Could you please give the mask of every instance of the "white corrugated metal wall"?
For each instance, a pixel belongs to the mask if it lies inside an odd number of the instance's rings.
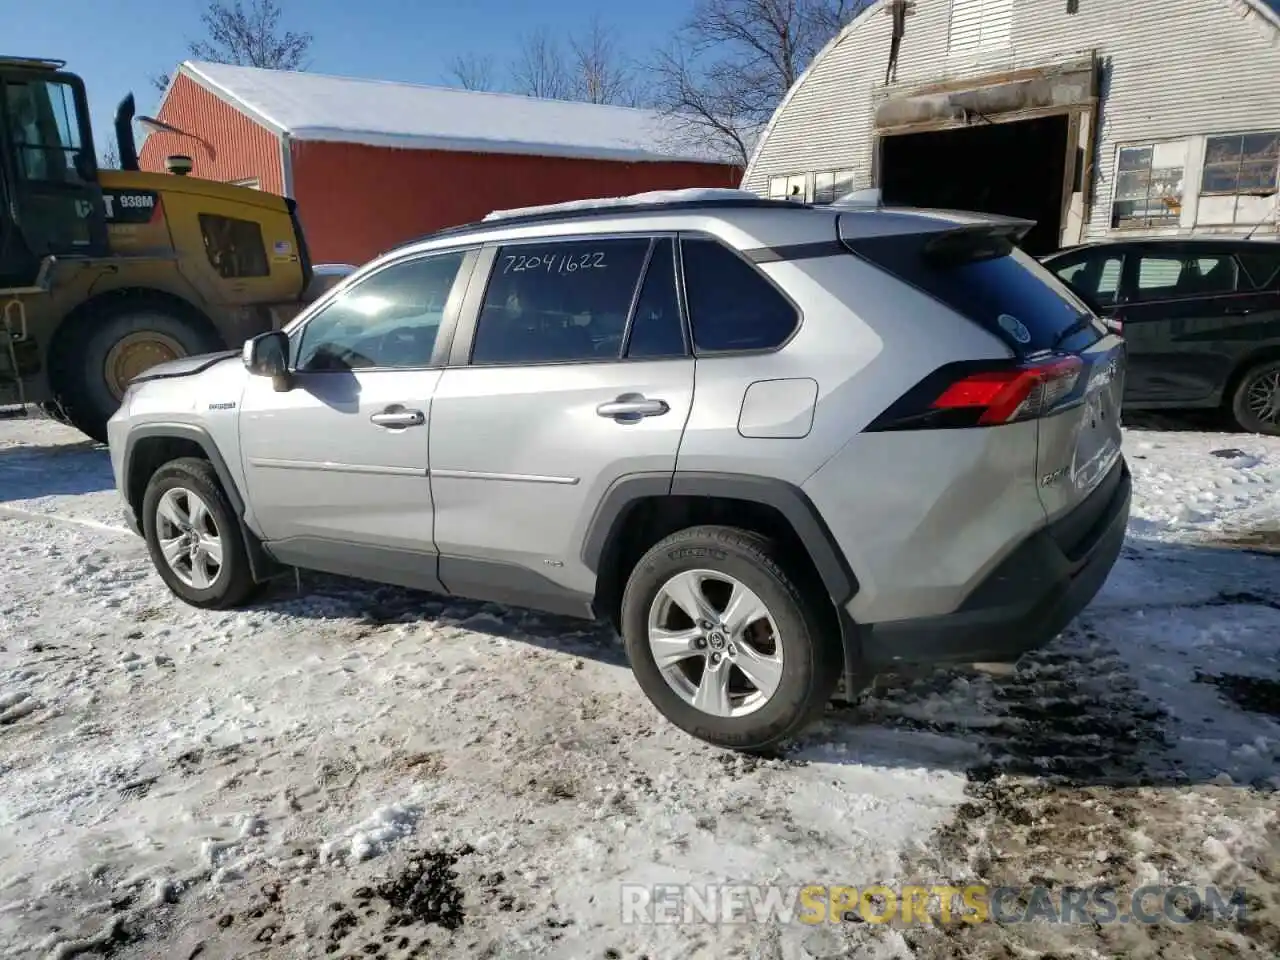
[[[1110,62],[1096,155],[1093,207],[1085,233],[1091,238],[1108,234],[1118,151],[1121,146],[1152,146],[1162,163],[1182,162],[1184,195],[1181,219],[1169,229],[1243,229],[1278,213],[1276,198],[1199,196],[1207,135],[1280,130],[1280,29],[1242,0],[1079,0],[1077,13],[1068,13],[1068,0],[917,0],[901,48],[895,88],[1053,63],[1086,56],[1092,50]],[[778,112],[744,178],[744,188],[768,194],[772,177],[808,177],[810,196],[815,173],[845,172],[855,189],[870,185],[874,141],[872,115],[888,59],[891,21],[882,2],[859,18],[842,42],[815,65]]]

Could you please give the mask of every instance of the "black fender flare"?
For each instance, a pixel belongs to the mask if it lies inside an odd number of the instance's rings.
[[[580,559],[597,577],[609,543],[620,533],[631,506],[642,500],[666,496],[711,497],[751,502],[774,508],[790,525],[807,550],[834,608],[840,624],[845,660],[845,689],[852,690],[862,663],[860,633],[845,607],[857,592],[859,584],[835,538],[812,501],[799,486],[780,479],[741,474],[695,471],[676,471],[672,473],[640,473],[623,476],[613,482],[602,497],[584,533]]]
[[[121,463],[121,479],[124,490],[128,492],[132,479],[133,458],[139,441],[150,439],[172,439],[189,441],[197,445],[211,464],[235,513],[245,543],[252,575],[257,582],[263,582],[272,575],[273,563],[263,549],[261,540],[245,523],[246,503],[225,460],[212,436],[203,428],[193,424],[160,422],[144,424],[129,430]],[[134,511],[134,506],[130,501],[129,510]],[[138,517],[138,526],[141,531],[141,519]]]

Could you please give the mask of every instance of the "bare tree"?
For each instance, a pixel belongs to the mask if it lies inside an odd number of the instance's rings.
[[[819,50],[870,0],[698,0],[692,15],[667,48],[658,51],[651,66],[657,106],[681,123],[685,135],[696,142],[723,150],[745,167],[754,139],[768,121],[776,107]]]
[[[117,169],[120,163],[118,146],[114,137],[111,137],[103,149],[99,161],[99,166],[106,169]]]
[[[559,44],[551,33],[545,28],[540,28],[522,40],[520,52],[511,67],[510,78],[513,92],[539,98],[556,99],[566,99],[572,96],[573,86],[572,78]]]
[[[238,65],[287,70],[304,70],[306,57],[314,38],[311,33],[281,29],[282,8],[277,0],[211,0],[200,18],[206,32],[206,38],[188,43],[188,54],[195,59]],[[152,77],[152,84],[162,91],[168,86],[170,78],[166,73]]]
[[[633,72],[619,50],[616,36],[612,29],[604,25],[598,17],[593,17],[583,35],[569,37],[573,76],[573,98],[591,103],[635,105],[639,98]]]
[[[469,90],[486,91],[493,90],[495,86],[493,62],[491,56],[470,53],[457,56],[451,61],[448,70],[450,76],[461,88]]]

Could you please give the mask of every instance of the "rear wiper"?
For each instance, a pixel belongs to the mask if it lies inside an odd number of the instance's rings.
[[[1092,315],[1085,313],[1079,315],[1076,320],[1060,331],[1055,338],[1050,349],[1055,349],[1072,336],[1092,326],[1094,321]]]

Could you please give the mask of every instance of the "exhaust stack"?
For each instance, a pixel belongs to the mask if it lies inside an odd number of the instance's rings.
[[[130,92],[119,104],[115,117],[114,126],[121,170],[134,171],[139,169],[138,159],[132,124],[136,108],[134,95]]]

